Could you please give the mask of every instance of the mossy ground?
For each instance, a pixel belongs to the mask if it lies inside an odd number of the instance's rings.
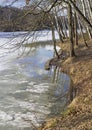
[[[71,77],[73,81],[73,85],[76,90],[76,96],[73,100],[69,105],[67,108],[68,109],[59,116],[60,117],[56,117],[53,119],[51,119],[46,122],[42,128],[38,128],[41,130],[92,130],[92,40],[88,40],[88,49],[84,44],[83,42],[80,38],[79,45],[80,46],[75,47],[76,57],[72,58],[69,58],[69,57],[61,64],[62,68],[62,71],[69,74]],[[59,44],[62,49],[68,53],[69,53],[69,45],[67,40],[64,44]]]

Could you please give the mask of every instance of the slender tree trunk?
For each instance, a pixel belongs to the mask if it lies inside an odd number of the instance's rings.
[[[84,43],[86,46],[87,48],[88,46],[84,35],[82,26],[80,21],[79,20],[79,25],[81,33]]]
[[[59,58],[59,55],[56,48],[56,43],[55,36],[54,27],[52,27],[52,39],[54,47],[54,50],[57,57]]]
[[[92,13],[91,6],[89,2],[89,0],[87,0],[87,2],[86,6],[88,10],[88,15],[90,20],[92,20]]]
[[[75,45],[79,46],[78,45],[78,38],[77,25],[77,20],[76,11],[74,14],[74,24],[75,36]]]
[[[73,34],[73,30],[72,17],[72,8],[69,2],[68,5],[68,14],[69,12],[68,16],[69,20],[68,19],[69,23],[69,31],[70,45],[70,57],[76,56],[75,55],[74,47]]]
[[[74,12],[74,25],[75,35],[74,39],[75,37],[75,45],[78,46],[78,38],[77,25],[77,17],[75,9]],[[74,1],[76,5],[76,0],[74,0]]]
[[[80,27],[83,40],[86,46],[87,47],[88,47],[85,37],[83,31],[81,23],[80,22]]]
[[[62,17],[60,14],[58,21],[59,28],[61,33],[64,39],[66,37],[64,31],[63,32],[64,29],[63,24],[64,26],[63,22]],[[57,7],[58,9],[58,11],[60,11],[59,6]]]
[[[90,9],[90,12],[92,18],[92,5],[91,7],[92,1],[88,0],[88,5]]]
[[[88,26],[92,29],[92,24],[90,22],[79,9],[76,5],[72,0],[69,0],[69,1],[74,8],[78,14]]]
[[[65,15],[63,19],[64,26],[65,36],[68,37],[67,30],[67,28],[66,25],[67,27],[66,23],[67,25]]]
[[[52,30],[52,39],[54,47],[54,50],[57,57],[59,58],[59,55],[56,48],[56,42],[54,29],[55,27],[51,16],[49,14],[49,18],[51,22]]]
[[[58,22],[58,18],[57,13],[55,8],[55,18],[57,29],[59,36],[60,41],[63,43],[63,40],[62,35],[60,31],[59,23]]]
[[[61,17],[59,21],[58,20],[59,24],[59,27],[63,37],[65,38],[65,35],[63,29],[63,25],[62,16],[59,17]]]
[[[85,17],[88,17],[87,14],[85,3],[85,1],[83,0],[81,0],[82,4],[83,12]],[[91,32],[88,26],[87,27],[86,26],[87,30],[90,40],[92,37]],[[87,4],[87,3],[86,2],[86,4]]]
[[[63,20],[62,18],[63,23],[65,36],[68,37],[67,30],[67,26],[66,17],[64,13],[64,9],[62,9],[63,15]]]

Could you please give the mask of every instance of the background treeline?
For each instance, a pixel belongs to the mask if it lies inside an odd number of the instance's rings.
[[[37,30],[50,29],[50,24],[49,20],[45,14],[45,16],[44,18],[43,16],[44,14],[38,14],[36,15],[37,10],[36,10],[30,14],[29,11],[30,9],[31,11],[32,7],[28,8],[29,7],[26,7],[22,9],[10,7],[0,7],[0,31],[6,32],[17,31],[32,31]],[[36,30],[34,26],[35,24],[39,24],[37,25],[36,26]]]

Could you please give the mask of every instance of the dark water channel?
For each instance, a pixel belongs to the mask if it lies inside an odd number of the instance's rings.
[[[23,56],[21,58],[17,58],[17,54],[11,54],[8,56],[0,59],[1,64],[0,65],[0,130],[31,130],[35,126],[40,126],[38,125],[45,121],[44,120],[50,116],[55,115],[56,115],[61,112],[61,108],[62,110],[66,104],[67,100],[67,98],[62,96],[68,91],[68,89],[70,84],[70,80],[68,76],[64,74],[60,73],[58,77],[57,76],[57,71],[54,73],[54,68],[50,71],[49,72],[44,70],[44,65],[46,61],[52,57],[53,57],[53,46],[51,45],[45,44],[40,44],[37,46],[35,45],[31,47],[31,51],[30,51],[29,55]],[[54,75],[55,73],[56,74],[56,78],[54,78],[55,83],[53,80]],[[64,98],[59,98],[62,97]]]

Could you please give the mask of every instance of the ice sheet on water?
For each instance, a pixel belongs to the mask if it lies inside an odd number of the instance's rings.
[[[0,39],[2,39],[2,42],[6,42],[7,40],[7,39],[12,41],[10,42],[16,42],[16,39],[18,43],[18,39],[20,42],[22,40],[23,42],[23,40],[28,43],[31,43],[32,41],[36,41],[34,42],[39,41],[45,41],[52,40],[52,31],[48,30],[43,30],[45,31],[35,31],[34,36],[33,35],[32,36],[33,32],[28,33],[30,32],[0,32]],[[59,39],[58,33],[55,31],[55,35],[56,39]],[[9,38],[13,38],[14,39],[9,39]]]
[[[29,112],[28,112],[25,114],[24,114],[20,112],[16,113],[13,111],[6,113],[8,112],[0,111],[0,125],[7,126],[5,125],[17,126],[17,129],[19,127],[23,128],[21,127],[25,128],[23,127],[30,127],[31,125],[31,123],[35,125],[39,125],[37,119],[36,120],[36,115]]]
[[[19,104],[20,108],[27,110],[27,112],[26,110],[23,114],[23,112],[7,111],[8,112],[2,111],[0,109],[0,125],[6,125],[17,126],[17,128],[20,127],[30,127],[31,125],[31,123],[37,126],[38,125],[40,124],[40,120],[41,121],[45,118],[45,114],[49,114],[49,110],[44,106],[39,106],[36,102],[34,105],[34,102],[33,104],[31,100],[30,102],[24,101],[18,101],[17,103]],[[35,109],[35,108],[38,108],[36,112]]]
[[[2,37],[7,38],[16,36],[20,36],[26,34],[28,33],[26,32],[25,32],[21,31],[23,32],[19,31],[17,32],[0,32],[0,38],[4,38]]]
[[[0,123],[2,123],[5,125],[7,124],[12,126],[13,125],[17,127],[22,127],[29,126],[31,125],[31,121],[32,119],[32,123],[37,124],[37,120],[36,117],[37,117],[39,121],[44,119],[46,115],[47,113],[47,115],[51,112],[51,108],[53,105],[50,101],[52,97],[52,95],[48,96],[49,95],[50,91],[54,96],[55,85],[53,88],[50,83],[46,83],[46,82],[50,82],[50,75],[48,78],[46,74],[45,75],[46,71],[43,69],[43,62],[44,64],[46,59],[46,62],[49,58],[53,56],[52,51],[53,48],[50,46],[46,46],[46,48],[42,47],[42,49],[40,45],[39,49],[37,46],[37,50],[33,51],[35,50],[33,49],[31,54],[30,52],[30,56],[26,56],[15,61],[16,54],[15,52],[10,55],[10,57],[2,58],[0,59],[1,65],[0,63],[1,76],[0,74],[1,84],[1,93],[2,95],[4,91],[5,93],[5,96],[0,95],[3,97],[2,102],[0,99],[0,107],[1,111],[0,115]],[[8,40],[12,39],[12,45],[17,43],[21,41],[23,37],[23,35],[16,37],[14,37],[14,39],[8,37],[4,38],[0,38],[0,39],[2,42],[2,44]],[[37,34],[39,36],[38,40],[46,40],[51,38],[51,32],[45,31],[41,32],[41,33]],[[33,39],[29,38],[31,39],[27,39],[28,43],[29,42]],[[7,47],[11,46],[10,41],[8,45],[7,43]],[[16,62],[11,63],[9,62],[13,60]],[[49,49],[50,51],[51,49],[51,55],[50,53]],[[3,53],[3,47],[1,50],[2,50]],[[48,36],[48,37],[46,36],[47,34]],[[43,56],[44,53],[45,56]],[[43,33],[43,35],[41,34],[42,33]],[[3,67],[3,71],[2,69]]]
[[[12,118],[12,117],[5,112],[4,111],[0,111],[0,120],[8,121],[13,119]]]
[[[26,89],[22,90],[17,90],[14,92],[13,93],[13,94],[22,93],[27,93],[28,92],[33,93],[34,92],[36,94],[40,93],[38,94],[42,93],[46,93],[48,91],[50,84],[49,83],[45,83],[37,84],[34,82],[30,83],[29,83]],[[25,83],[25,82],[24,81],[24,83]]]
[[[47,45],[46,44],[45,49],[49,51],[53,51],[54,47],[53,49],[53,46]],[[57,51],[60,50],[60,47],[58,46],[56,46]]]

